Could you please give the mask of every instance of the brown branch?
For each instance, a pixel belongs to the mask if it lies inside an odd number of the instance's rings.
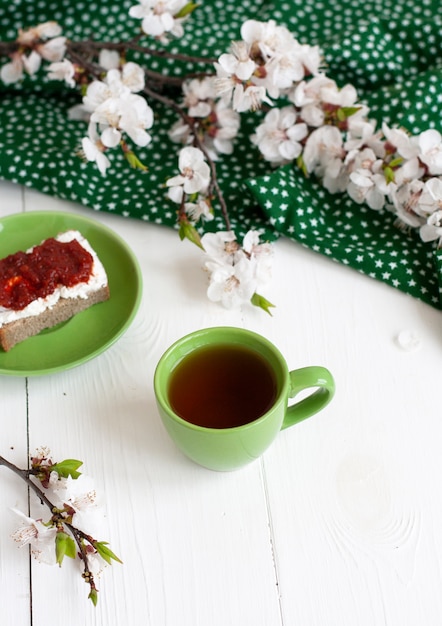
[[[16,41],[6,42],[1,42],[0,40],[0,57],[3,56],[8,56],[10,55],[19,49],[19,45]]]
[[[181,53],[173,53],[163,49],[157,49],[146,46],[140,45],[137,39],[126,42],[100,42],[92,40],[88,40],[76,42],[68,41],[68,48],[78,50],[88,49],[96,53],[96,52],[104,49],[122,52],[129,50],[147,55],[147,56],[163,58],[198,64],[202,64],[209,65],[215,63],[218,59],[212,58],[192,56]]]

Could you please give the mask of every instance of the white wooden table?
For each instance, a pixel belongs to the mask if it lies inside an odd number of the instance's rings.
[[[0,466],[0,601],[2,626],[286,626],[438,626],[442,625],[442,315],[437,310],[284,239],[277,242],[273,282],[265,295],[277,305],[272,318],[252,306],[230,312],[207,300],[201,253],[188,242],[181,243],[176,233],[162,227],[97,212],[1,181],[0,186],[0,217],[19,211],[60,210],[92,217],[117,231],[131,246],[141,265],[144,282],[143,300],[133,324],[116,344],[99,357],[79,367],[53,375],[25,378],[0,376],[0,454],[24,468],[28,455],[40,446],[49,446],[55,459],[79,458],[103,497],[108,518],[102,536],[125,562],[108,568],[98,582],[99,600],[96,609],[87,598],[88,589],[73,562],[67,558],[60,569],[35,562],[9,538],[18,522],[9,509],[14,506],[27,511],[27,487],[16,476]],[[262,333],[282,350],[291,368],[312,364],[326,365],[334,374],[338,390],[334,400],[322,413],[282,433],[260,461],[234,473],[217,473],[198,467],[181,455],[169,439],[157,415],[152,386],[153,372],[162,353],[175,339],[195,329],[216,325],[237,325]],[[395,340],[402,331],[412,332],[420,344],[414,352],[401,349]],[[31,513],[46,513],[32,496]]]

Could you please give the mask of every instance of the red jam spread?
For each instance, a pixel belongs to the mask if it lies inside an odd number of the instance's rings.
[[[34,247],[31,252],[18,252],[0,260],[0,306],[15,310],[21,310],[33,301],[39,298],[44,298],[52,293],[59,287],[71,287],[81,282],[88,282],[93,266],[93,259],[91,254],[75,239],[69,242],[60,242],[53,238],[49,238],[41,244]]]

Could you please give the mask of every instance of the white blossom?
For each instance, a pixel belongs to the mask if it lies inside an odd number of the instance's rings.
[[[233,265],[222,264],[208,261],[206,267],[210,273],[210,283],[207,291],[207,295],[210,301],[219,302],[227,309],[238,308],[242,303],[249,302],[256,290],[256,280],[254,273],[253,263],[244,256]]]
[[[442,178],[433,177],[425,181],[423,190],[419,200],[419,208],[418,213],[424,216],[429,216],[429,215],[437,212],[442,209]]]
[[[422,226],[425,220],[432,226],[435,226],[430,219],[432,215],[438,213],[442,208],[442,182],[441,178],[434,177],[425,181],[419,180],[413,180],[403,185],[397,190],[392,199],[397,212],[404,222],[415,227]],[[429,229],[423,229],[423,232],[428,234]]]
[[[439,246],[442,239],[442,208],[441,210],[436,211],[429,216],[426,223],[420,227],[420,233],[421,239],[425,242],[433,241],[439,238]]]
[[[121,57],[120,59],[120,54],[117,50],[101,49],[99,55],[98,63],[103,69],[107,70],[114,69],[118,69],[120,65]]]
[[[390,152],[395,152],[400,156],[406,159],[410,159],[419,155],[419,146],[414,138],[407,132],[403,129],[399,128],[391,128],[384,122],[382,125],[382,131],[385,137],[387,143],[387,147]]]
[[[316,128],[322,125],[325,119],[325,113],[322,105],[324,100],[322,93],[323,88],[335,82],[324,75],[318,75],[307,81],[301,81],[288,93],[289,100],[293,102],[301,111],[301,117],[308,125]]]
[[[394,171],[394,181],[398,187],[413,180],[417,180],[422,178],[425,173],[425,168],[422,164],[417,156],[416,156],[402,162]]]
[[[153,111],[143,97],[134,94],[130,94],[121,100],[120,116],[119,121],[119,128],[125,132],[132,140],[136,145],[144,147],[149,144],[151,140],[151,135],[145,130],[150,128],[153,124]]]
[[[204,234],[201,240],[204,249],[210,258],[222,264],[228,263],[233,264],[235,260],[235,256],[240,249],[238,242],[236,241],[236,237],[233,231],[219,231],[215,233],[208,232]]]
[[[345,154],[342,135],[338,128],[334,126],[326,125],[316,129],[310,134],[306,142],[303,154],[304,163],[308,172],[313,172],[321,178],[332,160],[337,159],[342,163]]]
[[[121,81],[123,85],[129,88],[132,93],[136,93],[142,91],[145,85],[145,77],[143,68],[139,64],[132,62],[127,62],[122,66],[121,75]],[[119,71],[114,68],[113,71]]]
[[[233,42],[231,46],[231,52],[222,54],[218,60],[219,67],[223,69],[226,74],[234,76],[241,81],[246,81],[250,79],[257,66],[255,62],[250,57],[250,50],[247,44],[243,41]]]
[[[132,6],[129,10],[129,16],[142,20],[141,29],[147,34],[167,42],[166,34],[170,33],[176,37],[181,37],[183,34],[183,18],[177,17],[179,13],[185,6],[188,0],[139,0],[139,4]]]
[[[214,81],[211,77],[206,77],[202,79],[193,79],[184,82],[182,87],[184,96],[183,104],[188,109],[188,113],[191,117],[204,118],[208,116],[212,110],[212,101],[216,96]]]
[[[42,57],[40,55],[36,50],[32,50],[30,54],[26,56],[22,54],[21,59],[24,69],[27,74],[31,76],[37,73],[41,66]]]
[[[257,145],[266,160],[275,165],[279,165],[290,162],[299,156],[302,151],[302,146],[300,142],[307,136],[308,132],[307,125],[302,122],[297,124],[297,114],[294,106],[287,106],[280,109],[276,108],[270,110],[266,115],[262,124],[257,127],[256,132],[251,138],[252,142]]]
[[[206,161],[203,153],[200,149],[190,146],[181,149],[179,156],[179,166],[180,174],[169,179],[166,183],[168,187],[173,187],[177,186],[182,187],[184,192],[188,194],[192,194],[206,191],[210,181],[210,168]]]
[[[110,166],[110,161],[104,153],[105,147],[96,130],[95,124],[89,124],[88,136],[82,139],[82,148],[86,159],[96,163],[99,170],[105,176],[107,168]]]
[[[371,208],[375,210],[380,210],[385,204],[385,196],[381,189],[385,183],[385,177],[381,174],[375,173],[369,169],[362,168],[355,171],[350,174],[350,181],[347,188],[347,192],[352,199],[359,204],[366,203]]]
[[[232,108],[222,101],[218,101],[215,105],[212,115],[214,116],[214,122],[210,128],[208,133],[205,138],[205,142],[209,149],[213,146],[215,152],[223,154],[233,154],[233,141],[236,137],[239,131],[240,125],[240,118],[238,112],[234,111]]]
[[[267,98],[265,86],[249,85],[245,87],[241,84],[236,84],[236,85],[233,91],[233,100],[232,102],[234,110],[239,112],[252,111],[258,110],[263,102],[270,104],[272,104],[270,100]]]
[[[135,63],[129,62],[123,66],[122,70],[113,68],[108,71],[104,80],[100,81],[96,80],[89,84],[86,94],[83,99],[83,103],[88,110],[92,112],[96,111],[101,105],[113,99],[117,100],[126,96],[130,93],[136,93],[142,90],[144,86],[144,73],[141,67]]]
[[[75,68],[73,64],[67,59],[63,59],[63,61],[51,63],[48,67],[48,78],[52,80],[62,80],[70,87],[75,87],[76,84],[74,79],[75,73]]]
[[[23,79],[24,73],[24,68],[22,59],[22,55],[18,54],[14,54],[9,62],[2,66],[0,70],[0,77],[4,84],[8,85],[19,81]]]
[[[219,58],[219,62],[214,64],[217,75],[215,82],[216,93],[227,103],[233,102],[233,109],[238,112],[253,111],[259,109],[263,102],[273,104],[267,96],[266,87],[250,80],[252,75],[257,66],[249,57],[248,48],[244,42],[236,42],[233,48],[235,54],[224,54]]]
[[[56,472],[51,472],[48,493],[54,505],[61,510],[67,506],[74,511],[72,518],[73,525],[79,529],[89,534],[94,535],[102,532],[100,526],[103,522],[104,516],[103,510],[97,498],[97,494],[92,479],[84,474],[82,474],[75,479],[70,476],[66,478],[59,478]]]
[[[42,39],[49,39],[61,35],[62,30],[59,24],[55,21],[48,21],[25,30],[21,29],[19,30],[19,34],[17,41],[21,44],[29,46]]]
[[[66,37],[57,37],[52,39],[47,42],[37,45],[36,50],[40,56],[44,59],[48,61],[54,62],[58,62],[62,60],[65,54],[66,50]]]
[[[21,526],[13,533],[12,537],[17,543],[20,548],[29,544],[33,556],[39,561],[46,564],[53,565],[56,563],[55,538],[57,531],[55,527],[47,526],[40,520],[36,520],[25,515],[16,509],[12,509],[22,520]]]
[[[243,241],[243,249],[250,257],[256,259],[255,270],[255,275],[257,282],[257,287],[263,286],[267,284],[271,278],[273,262],[273,246],[269,243],[262,243],[260,240],[260,233],[255,230],[250,230],[245,234]]]
[[[418,215],[417,211],[419,202],[424,186],[423,180],[415,180],[404,184],[399,187],[395,185],[390,188],[389,196],[394,210],[396,214],[403,223],[414,228],[419,227],[425,222],[424,218]]]
[[[298,108],[302,108],[308,105],[320,105],[324,100],[322,93],[327,86],[335,84],[334,81],[323,74],[314,77],[307,81],[304,80],[299,82],[289,94],[289,98]]]
[[[268,244],[260,244],[259,235],[256,231],[249,231],[244,238],[242,247],[237,241],[233,232],[229,231],[212,233],[207,233],[202,236],[201,242],[208,259],[204,265],[210,274],[210,279],[207,294],[209,299],[215,302],[221,302],[225,308],[235,308],[246,302],[249,302],[260,286],[266,284],[271,274],[272,256],[272,247]]]
[[[427,166],[430,175],[438,175],[442,174],[442,136],[436,129],[430,129],[423,132],[415,138],[420,150],[419,157],[422,162]]]
[[[382,131],[377,129],[375,121],[366,119],[365,115],[367,108],[363,107],[364,110],[362,115],[353,115],[349,117],[347,121],[348,125],[348,129],[344,147],[347,152],[361,149],[365,147],[372,149],[377,158],[384,158],[385,154],[385,148]]]
[[[338,87],[334,81],[328,81],[321,89],[321,98],[324,103],[330,104],[339,107],[351,107],[355,105],[357,101],[357,92],[353,85],[348,84],[341,88]]]
[[[292,42],[293,38],[289,32],[285,27],[277,25],[274,20],[269,20],[265,22],[251,19],[244,22],[241,27],[241,38],[251,47],[257,45],[265,61],[273,57],[276,51],[289,47]]]
[[[202,217],[207,221],[212,221],[214,218],[212,207],[206,198],[199,198],[197,202],[188,202],[184,203],[184,209],[190,220],[194,222],[198,222]]]

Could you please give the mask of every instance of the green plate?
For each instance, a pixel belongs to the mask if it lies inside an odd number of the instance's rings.
[[[142,282],[140,269],[136,258],[126,243],[115,232],[91,219],[69,213],[46,211],[13,214],[0,220],[0,259],[19,250],[24,250],[66,230],[78,230],[89,242],[97,253],[107,272],[111,296],[108,301],[95,305],[53,328],[47,330],[18,344],[8,352],[0,351],[0,374],[19,376],[43,375],[68,369],[84,363],[100,354],[112,345],[130,325],[137,311],[141,298]]]

